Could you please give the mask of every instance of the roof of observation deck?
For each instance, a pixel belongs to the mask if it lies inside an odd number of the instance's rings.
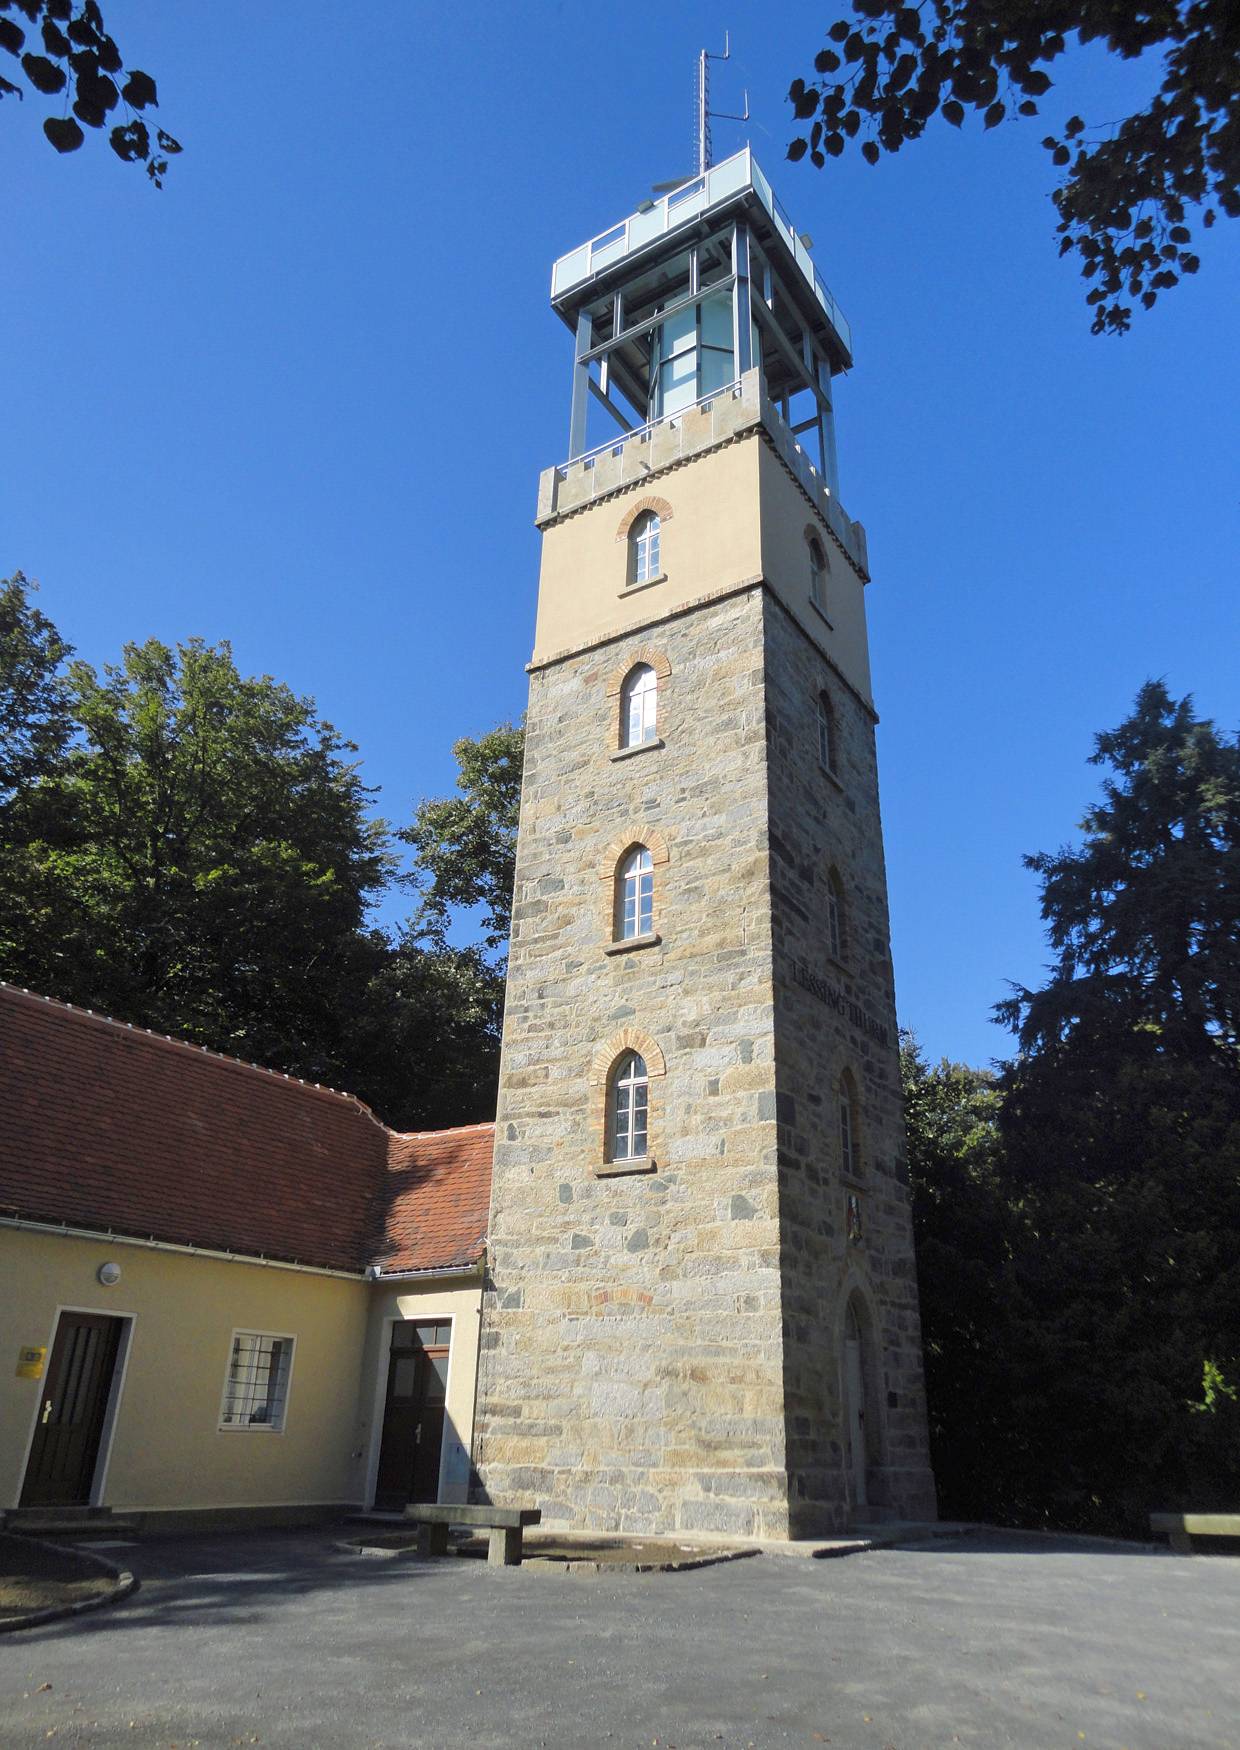
[[[573,326],[576,312],[595,290],[648,255],[660,253],[670,239],[685,243],[730,209],[744,210],[773,262],[797,270],[789,277],[793,286],[810,295],[806,313],[818,329],[824,324],[836,368],[848,368],[852,362],[851,328],[814,264],[810,252],[748,147],[679,186],[557,260],[552,270],[551,305]]]

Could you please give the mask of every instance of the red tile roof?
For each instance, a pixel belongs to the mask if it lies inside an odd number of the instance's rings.
[[[0,984],[0,1215],[355,1272],[374,1262],[385,1269],[445,1269],[479,1261],[485,1239],[493,1124],[404,1136],[389,1131],[355,1098]]]
[[[382,1199],[385,1232],[375,1249],[374,1261],[386,1273],[476,1263],[484,1251],[488,1220],[495,1124],[488,1123],[451,1130],[392,1136],[387,1165],[386,1193]]]

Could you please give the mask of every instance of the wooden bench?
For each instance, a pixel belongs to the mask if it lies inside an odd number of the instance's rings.
[[[1184,1554],[1192,1553],[1192,1538],[1214,1536],[1240,1538],[1240,1513],[1222,1513],[1210,1514],[1150,1512],[1150,1531],[1155,1535],[1167,1535],[1172,1551]]]
[[[404,1518],[419,1527],[418,1547],[421,1553],[433,1556],[446,1554],[449,1528],[454,1525],[489,1530],[488,1565],[519,1566],[522,1560],[523,1527],[540,1523],[542,1510],[535,1508],[506,1508],[486,1505],[443,1504],[439,1505],[411,1504],[404,1509]]]

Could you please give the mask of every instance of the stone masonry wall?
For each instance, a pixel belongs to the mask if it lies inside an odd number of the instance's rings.
[[[935,1516],[928,1448],[873,720],[866,706],[842,683],[780,602],[768,595],[766,601],[767,713],[783,1292],[785,1319],[786,1438],[793,1531],[802,1535],[837,1530],[853,1516],[842,1373],[845,1307],[853,1296],[864,1345],[868,1501],[902,1518]],[[844,1178],[839,1121],[839,1082],[845,1069],[853,1075],[860,1106],[859,1171]],[[825,770],[818,759],[817,702],[825,688],[835,712],[836,773]],[[843,953],[834,959],[827,922],[827,878],[834,865],[844,894]],[[851,1191],[860,1205],[860,1239],[848,1237],[845,1201]]]
[[[475,1491],[487,1498],[536,1502],[546,1524],[648,1532],[706,1529],[780,1537],[788,1532],[766,774],[763,588],[754,586],[546,667],[532,674],[499,1105],[480,1371]],[[606,1070],[630,1043],[650,1066],[652,1171],[601,1176]],[[654,944],[610,955],[611,873],[622,849],[636,840],[656,846]],[[639,656],[668,671],[659,683],[659,744],[618,758],[616,679]]]

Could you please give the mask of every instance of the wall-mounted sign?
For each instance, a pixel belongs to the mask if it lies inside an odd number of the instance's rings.
[[[846,1232],[849,1243],[860,1246],[864,1240],[861,1199],[858,1194],[850,1192],[846,1197]]]
[[[42,1377],[47,1351],[45,1346],[33,1346],[19,1349],[16,1370],[16,1377],[38,1380]]]
[[[794,962],[793,971],[794,981],[834,1011],[847,1019],[851,1024],[883,1046],[888,1043],[888,1030],[884,1025],[875,1020],[840,988],[812,971],[802,961]]]

